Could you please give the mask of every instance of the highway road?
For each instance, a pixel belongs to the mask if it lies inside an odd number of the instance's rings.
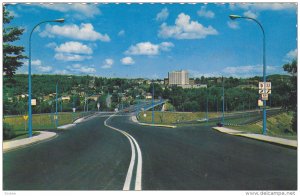
[[[254,140],[228,135],[214,131],[210,127],[200,126],[184,126],[173,129],[160,127],[141,126],[132,122],[129,115],[119,116],[109,116],[100,114],[67,130],[59,131],[59,136],[49,141],[9,152],[3,154],[3,190],[297,190],[297,150],[287,148]]]

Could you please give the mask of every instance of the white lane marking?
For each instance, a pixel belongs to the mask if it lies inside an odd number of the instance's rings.
[[[125,134],[124,134],[129,140],[130,141],[131,149],[132,152],[130,164],[128,169],[127,174],[123,188],[123,190],[130,190],[130,186],[132,177],[132,173],[134,168],[135,158],[135,149],[133,144],[130,138]]]
[[[127,133],[125,133],[129,135],[129,136],[134,142],[136,146],[138,154],[138,160],[139,160],[137,164],[136,177],[135,186],[135,190],[142,190],[142,163],[142,154],[139,146],[135,139],[130,135]]]
[[[130,190],[130,186],[132,178],[133,168],[134,170],[135,158],[135,153],[136,153],[135,149],[136,146],[138,157],[136,175],[135,186],[135,190],[142,190],[142,156],[140,148],[136,140],[128,133],[117,128],[111,126],[107,124],[107,122],[111,117],[116,116],[114,115],[116,114],[112,115],[104,121],[104,125],[121,133],[127,137],[130,142],[131,146],[131,150],[132,152],[130,164],[128,169],[126,179],[123,188],[123,190]]]

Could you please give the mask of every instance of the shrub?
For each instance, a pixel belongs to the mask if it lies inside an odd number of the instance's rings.
[[[14,130],[13,132],[12,126],[6,123],[3,123],[3,139],[6,140],[13,138],[15,135]]]

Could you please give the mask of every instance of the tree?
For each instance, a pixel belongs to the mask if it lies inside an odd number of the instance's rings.
[[[10,79],[12,79],[18,67],[22,66],[23,62],[20,60],[27,58],[27,57],[23,55],[24,49],[24,47],[20,46],[15,46],[11,44],[13,42],[19,40],[24,31],[24,29],[17,27],[13,27],[7,26],[11,21],[14,17],[10,15],[9,11],[6,10],[5,6],[3,6],[3,22],[5,27],[3,29],[3,74],[9,78]]]
[[[283,66],[284,71],[286,71],[290,74],[291,74],[290,82],[289,86],[290,90],[288,94],[288,100],[287,104],[288,110],[293,111],[292,128],[294,132],[297,132],[297,60],[294,60],[290,63],[288,63],[284,65]]]

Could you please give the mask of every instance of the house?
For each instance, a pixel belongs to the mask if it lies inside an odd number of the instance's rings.
[[[148,99],[152,99],[152,94],[150,93],[146,93],[146,94],[145,98]]]

